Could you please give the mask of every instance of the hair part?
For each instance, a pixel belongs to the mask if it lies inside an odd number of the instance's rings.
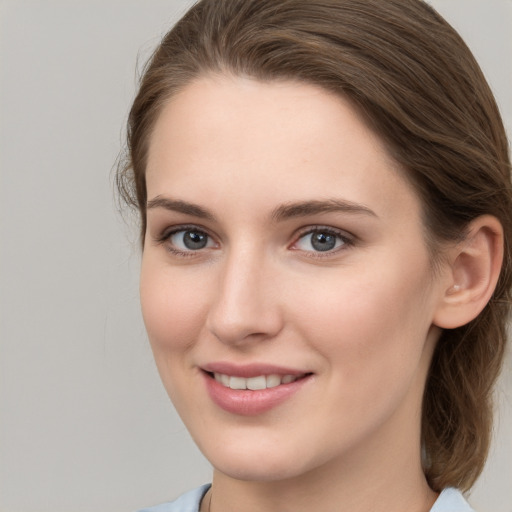
[[[512,278],[512,199],[508,142],[494,97],[476,61],[458,34],[434,9],[420,0],[201,0],[195,4],[164,38],[145,68],[128,120],[126,160],[119,165],[117,180],[119,195],[140,212],[142,241],[146,230],[146,193],[145,171],[152,130],[167,100],[198,77],[213,73],[229,73],[265,81],[292,80],[314,84],[349,99],[379,136],[421,199],[428,242],[434,262],[439,257],[441,242],[462,240],[469,222],[483,214],[494,215],[503,225],[505,244],[504,263],[494,295],[481,314],[466,326],[444,331],[436,348],[426,385],[423,404],[422,433],[426,477],[434,491],[450,486],[469,490],[483,468],[490,444],[493,414],[492,391],[504,357]]]

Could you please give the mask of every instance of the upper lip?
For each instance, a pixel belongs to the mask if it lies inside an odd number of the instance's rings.
[[[311,372],[276,365],[263,363],[254,363],[242,365],[239,365],[228,362],[213,362],[201,366],[201,369],[207,372],[212,373],[224,374],[229,376],[249,378],[264,375],[287,375],[300,376]]]

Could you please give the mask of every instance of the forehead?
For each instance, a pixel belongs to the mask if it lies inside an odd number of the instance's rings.
[[[254,149],[263,144],[269,149],[268,142],[272,138],[282,144],[299,142],[305,148],[334,141],[339,147],[347,146],[357,139],[381,153],[382,158],[390,160],[379,138],[369,129],[350,102],[346,99],[312,84],[284,80],[265,82],[253,79],[229,75],[207,75],[196,80],[184,87],[167,102],[158,118],[150,141],[149,168],[162,143],[167,146],[169,142],[184,142],[189,146],[206,148],[210,142],[231,143],[233,153],[236,148],[245,149],[250,148]],[[331,137],[326,138],[327,132],[331,132]]]
[[[347,200],[372,203],[374,208],[388,207],[398,200],[404,208],[418,210],[419,204],[416,195],[401,175],[378,136],[369,128],[349,101],[314,85],[290,81],[266,82],[231,76],[206,76],[188,85],[165,105],[156,123],[150,142],[147,170],[148,197],[166,193],[185,195],[185,199],[222,194],[218,189],[226,187],[240,198],[253,198],[260,193],[268,200],[300,200],[340,195]]]

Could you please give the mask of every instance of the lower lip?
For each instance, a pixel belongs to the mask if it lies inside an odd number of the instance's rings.
[[[218,382],[208,373],[203,373],[207,389],[210,397],[214,403],[222,409],[233,414],[245,416],[253,416],[262,414],[280,405],[292,397],[295,393],[301,389],[303,385],[311,379],[311,375],[306,376],[288,384],[282,384],[278,386],[261,390],[234,390],[224,386]]]

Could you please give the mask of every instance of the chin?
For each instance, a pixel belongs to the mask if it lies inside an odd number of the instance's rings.
[[[250,461],[242,455],[235,460],[231,460],[211,461],[216,470],[234,479],[244,481],[253,481],[266,482],[281,481],[293,478],[303,473],[300,468],[288,461],[283,463],[275,461],[257,461],[259,462]]]
[[[274,481],[292,477],[297,471],[297,465],[291,463],[292,459],[288,451],[272,443],[264,442],[244,442],[240,439],[236,442],[228,442],[224,439],[214,444],[210,439],[205,443],[197,442],[198,446],[215,470],[235,479],[245,481]]]
[[[306,453],[299,447],[285,446],[281,443],[273,445],[269,443],[256,443],[245,446],[241,443],[230,443],[229,445],[201,448],[202,452],[217,471],[234,479],[244,481],[255,481],[266,482],[281,481],[295,478],[321,465],[321,461],[310,460]],[[300,458],[297,456],[301,453]]]

